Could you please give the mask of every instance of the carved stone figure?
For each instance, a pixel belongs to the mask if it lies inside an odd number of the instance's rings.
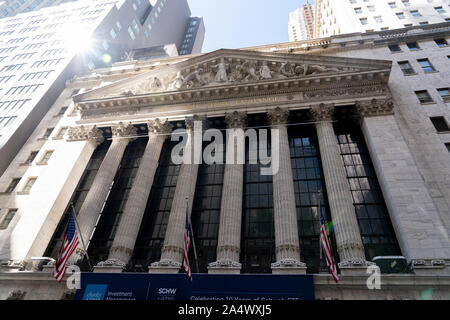
[[[295,75],[294,69],[290,62],[286,62],[288,63],[282,63],[279,69],[279,72],[282,77],[290,77]]]
[[[269,67],[268,66],[266,61],[264,61],[259,71],[259,73],[262,79],[271,79],[272,77],[272,73]]]
[[[257,80],[259,80],[259,77],[256,70],[255,64],[254,62],[246,61],[241,67],[244,72],[245,72],[246,76],[245,75],[244,81]]]
[[[149,87],[151,92],[152,91],[157,91],[161,89],[162,88],[162,84],[161,80],[157,77],[153,77],[152,82],[151,80]]]
[[[186,84],[188,88],[195,87],[193,86],[199,85],[201,86],[205,84],[205,82],[201,79],[200,74],[201,73],[203,73],[203,69],[201,68],[200,68],[196,70],[187,75],[184,80],[184,84]]]
[[[224,82],[228,82],[227,69],[229,68],[229,64],[225,62],[224,58],[221,58],[219,63],[210,67],[214,68],[218,68],[218,70],[215,77],[215,82],[219,82],[217,83]]]
[[[308,71],[311,73],[309,74],[314,74],[328,72],[337,72],[341,71],[339,69],[334,67],[330,67],[318,65],[311,65]]]
[[[181,89],[184,84],[185,80],[186,79],[182,76],[181,71],[178,71],[175,80],[169,86],[169,90]]]

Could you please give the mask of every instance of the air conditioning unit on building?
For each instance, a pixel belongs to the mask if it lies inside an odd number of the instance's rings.
[[[372,260],[380,269],[381,273],[387,274],[398,273],[407,273],[411,272],[410,267],[405,257],[401,256],[377,256],[372,259]]]

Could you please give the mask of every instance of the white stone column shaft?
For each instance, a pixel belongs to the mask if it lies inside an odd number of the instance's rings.
[[[194,143],[195,139],[194,136],[202,133],[194,131],[195,122],[201,122],[204,129],[204,118],[196,116],[186,119],[187,135],[187,142],[184,151],[191,150],[191,159],[187,163],[185,162],[181,165],[170,213],[165,236],[164,244],[162,248],[160,261],[152,264],[149,268],[149,272],[154,273],[177,273],[182,265],[184,249],[184,234],[185,228],[186,210],[188,211],[189,219],[191,214],[196,185],[199,164],[195,163],[194,159],[201,159],[202,148]],[[197,140],[197,144],[202,142]]]
[[[276,141],[274,134],[272,132],[272,144],[279,143],[279,155],[272,154],[272,162],[277,155],[279,163],[278,167],[280,169],[273,176],[273,195],[274,215],[275,237],[276,262],[272,264],[272,272],[277,273],[281,272],[298,273],[306,273],[306,264],[300,261],[299,237],[297,219],[293,178],[292,171],[287,127],[286,124],[288,120],[289,110],[277,108],[268,113],[268,118],[274,129],[278,130],[279,141]]]
[[[158,165],[160,156],[164,142],[167,138],[172,128],[168,122],[162,123],[158,120],[149,122],[148,126],[149,130],[149,138],[135,178],[122,214],[107,261],[99,263],[99,266],[113,266],[124,267],[128,262],[133,252],[148,199],[151,188]]]
[[[332,122],[332,116],[334,109],[333,105],[326,106],[322,104],[312,108],[311,112],[316,123],[316,127],[318,138],[325,181],[328,198],[340,260],[339,266],[361,266],[366,265],[365,255],[351,193],[343,161],[339,151],[339,147],[337,141]]]
[[[211,263],[208,267],[208,273],[239,273],[241,268],[239,261],[240,257],[241,234],[242,214],[243,182],[243,176],[244,170],[243,163],[238,162],[238,157],[236,156],[232,163],[226,163],[225,168],[221,202],[220,219],[216,262]],[[225,117],[228,129],[244,129],[246,122],[246,114],[236,111],[230,114],[226,114]],[[233,135],[228,136],[233,138],[234,156],[238,154],[238,149],[239,143],[234,139]],[[243,143],[240,145],[245,148],[245,137],[242,135]]]

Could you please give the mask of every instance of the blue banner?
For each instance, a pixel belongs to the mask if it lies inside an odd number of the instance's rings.
[[[77,290],[74,300],[217,300],[228,301],[251,300],[314,300],[314,287],[312,275],[261,275],[226,275],[194,274],[192,283],[186,274],[153,274],[131,273],[81,273],[81,289]]]

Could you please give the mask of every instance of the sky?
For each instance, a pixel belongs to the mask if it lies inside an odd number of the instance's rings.
[[[289,13],[302,5],[307,1],[301,0],[210,0],[188,0],[189,5],[193,16],[202,16],[204,20],[206,32],[202,52],[204,53],[209,52],[223,48],[228,49],[233,49],[268,44],[285,42],[289,42],[288,29]]]

